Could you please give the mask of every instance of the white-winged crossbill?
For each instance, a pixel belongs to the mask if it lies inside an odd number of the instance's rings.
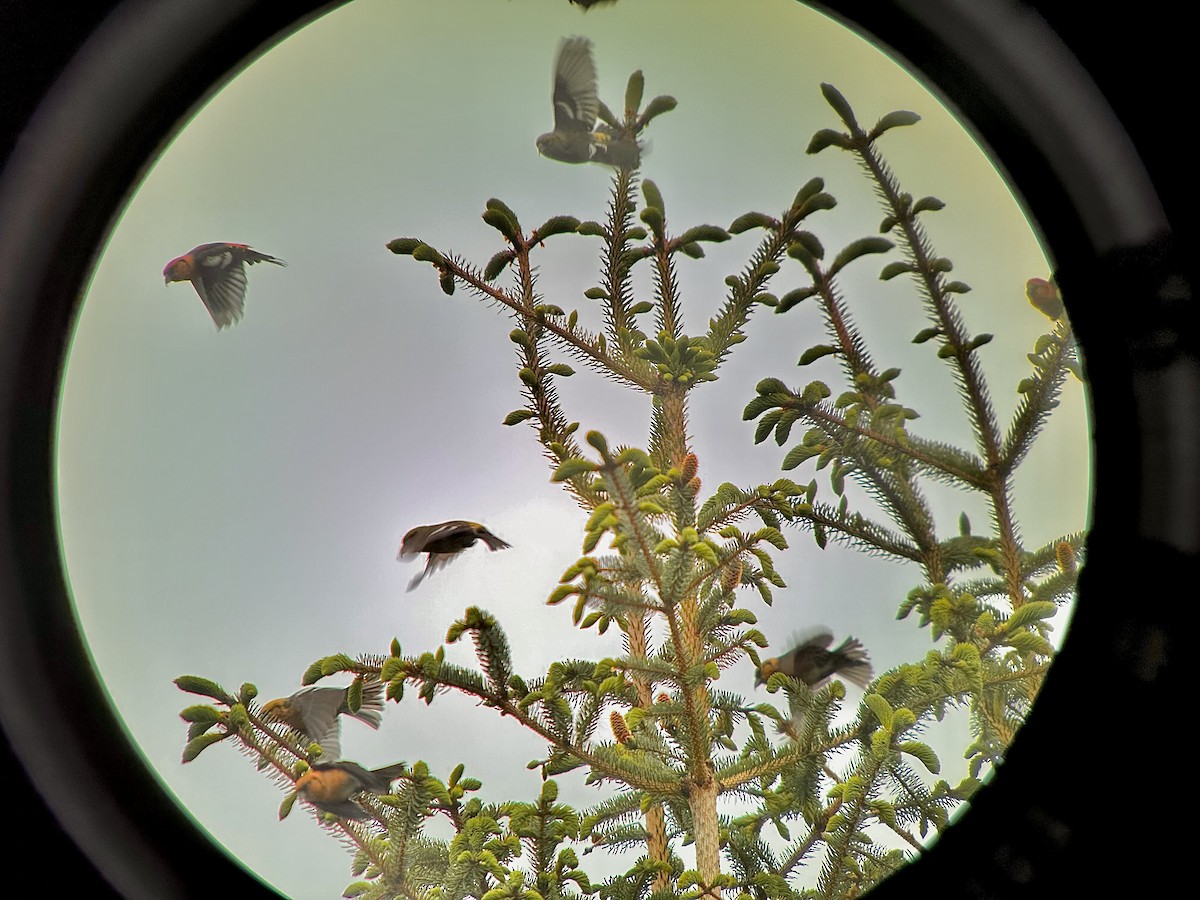
[[[255,250],[244,244],[219,242],[199,245],[187,253],[170,261],[163,270],[165,282],[190,281],[210,314],[218,330],[234,325],[242,317],[247,283],[245,265],[266,262],[282,266],[287,264],[281,260]]]
[[[561,40],[555,64],[552,99],[554,115],[554,130],[538,137],[536,142],[540,153],[552,159],[570,163],[588,162],[593,157],[593,143],[592,134],[598,112],[597,77],[591,50],[592,44],[588,38],[577,36]]]
[[[481,524],[462,520],[453,520],[433,525],[417,526],[407,532],[404,537],[397,558],[401,561],[409,561],[421,553],[426,553],[427,561],[424,570],[410,581],[407,590],[411,591],[418,586],[425,577],[445,566],[460,554],[481,539],[492,552],[511,547],[508,543],[497,537]]]
[[[597,75],[589,38],[576,36],[561,40],[555,63],[552,98],[554,129],[537,137],[536,143],[540,154],[555,160],[575,164],[593,161],[616,167],[636,168],[640,160],[640,149],[635,141],[624,138],[610,126],[596,121],[600,106],[597,90]]]
[[[340,715],[346,714],[363,722],[373,729],[378,729],[382,719],[383,703],[383,686],[378,680],[363,680],[360,709],[351,712],[347,700],[349,688],[317,687],[305,688],[288,697],[271,700],[264,704],[263,713],[280,721],[320,745],[322,762],[340,759]]]

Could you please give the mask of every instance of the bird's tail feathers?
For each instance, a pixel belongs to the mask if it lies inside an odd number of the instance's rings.
[[[832,652],[838,660],[835,671],[847,680],[865,690],[867,689],[873,677],[873,668],[866,651],[861,642],[853,637],[849,637]]]
[[[391,784],[403,775],[407,769],[406,762],[399,762],[391,765],[371,770],[372,783],[369,787],[373,791],[380,794],[389,792]]]
[[[871,665],[866,662],[844,664],[837,672],[844,678],[865,691],[873,679],[873,670]]]
[[[287,263],[282,260],[256,250],[248,248],[243,250],[243,258],[247,264],[253,264],[261,262],[267,262],[286,267]]]
[[[495,551],[503,549],[511,548],[512,545],[501,539],[490,532],[481,529],[478,536],[486,543],[490,551]]]
[[[374,680],[364,681],[360,709],[356,712],[350,711],[349,715],[363,722],[374,729],[379,729],[382,720],[384,705],[382,683]]]

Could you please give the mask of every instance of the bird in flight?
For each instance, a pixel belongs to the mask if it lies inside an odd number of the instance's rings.
[[[340,716],[344,714],[360,720],[373,729],[379,729],[383,711],[383,685],[376,680],[363,680],[359,710],[351,711],[348,700],[349,688],[317,687],[304,688],[289,697],[268,701],[263,707],[263,713],[282,722],[310,740],[318,743],[322,749],[321,760],[327,761],[340,759]]]
[[[234,325],[242,316],[247,283],[245,266],[261,262],[267,262],[282,266],[287,265],[284,261],[253,249],[245,244],[218,242],[199,245],[187,253],[170,261],[163,270],[165,282],[190,281],[210,314],[218,330]]]
[[[756,686],[765,683],[777,670],[816,689],[835,673],[866,690],[873,676],[873,670],[866,651],[857,639],[849,637],[833,650],[828,649],[833,640],[833,633],[823,630],[801,643],[783,656],[763,660],[755,682]]]
[[[593,156],[592,134],[598,112],[597,77],[589,38],[579,36],[564,39],[560,44],[555,64],[552,100],[554,115],[554,130],[537,137],[537,147],[544,156],[564,162],[577,163],[589,161]]]
[[[425,577],[445,566],[463,552],[481,539],[492,552],[512,546],[496,536],[481,524],[462,520],[453,520],[433,525],[417,526],[407,532],[404,537],[397,557],[399,561],[409,561],[421,553],[426,553],[427,561],[424,570],[411,580],[407,589],[411,591],[417,587]]]
[[[601,106],[597,91],[597,74],[592,52],[592,42],[586,37],[576,36],[561,40],[555,63],[552,97],[554,129],[539,136],[536,142],[539,152],[550,159],[573,164],[593,161],[618,167],[636,168],[640,157],[640,149],[634,141],[624,139],[613,129],[602,122],[598,129],[596,121]]]

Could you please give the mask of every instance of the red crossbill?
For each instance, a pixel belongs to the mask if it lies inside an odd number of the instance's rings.
[[[301,690],[288,697],[268,701],[262,708],[263,713],[282,722],[322,747],[321,760],[337,760],[340,756],[340,715],[345,714],[360,720],[375,730],[381,723],[383,707],[383,686],[378,680],[364,680],[359,711],[350,711],[347,699],[349,688],[309,687]]]
[[[401,561],[408,561],[423,552],[428,555],[425,569],[410,581],[407,590],[411,591],[420,584],[422,580],[433,572],[444,567],[461,553],[472,546],[479,540],[483,540],[491,551],[509,548],[510,544],[497,537],[480,524],[461,520],[454,520],[432,525],[414,527],[404,535],[397,559]]]
[[[244,244],[219,242],[199,245],[184,255],[171,260],[164,269],[165,282],[190,281],[210,314],[218,330],[234,324],[242,317],[247,283],[245,265],[266,262],[282,266],[287,265],[283,261],[255,250]]]
[[[389,793],[391,784],[404,773],[406,767],[403,762],[370,771],[353,762],[340,761],[328,763],[317,763],[295,781],[295,790],[298,796],[322,810],[346,819],[364,819],[369,815],[363,808],[349,799],[353,794],[363,791],[380,795]]]
[[[782,657],[764,659],[755,681],[756,686],[764,683],[777,671],[803,682],[811,688],[817,688],[836,673],[865,690],[873,677],[873,670],[865,650],[860,642],[852,637],[848,638],[832,651],[827,649],[834,639],[829,631],[821,631],[801,643]]]

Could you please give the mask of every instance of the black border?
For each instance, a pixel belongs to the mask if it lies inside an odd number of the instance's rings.
[[[1174,101],[1188,103],[1190,29],[1173,19],[1165,0],[1149,0],[1106,19],[1084,18],[1056,3],[1023,4],[1004,0],[854,0],[822,4],[825,10],[885,39],[962,109],[1017,183],[1053,248],[1092,382],[1097,454],[1093,527],[1075,622],[1036,708],[993,783],[930,854],[883,884],[872,897],[905,897],[938,884],[958,897],[1053,896],[1102,876],[1105,893],[1169,893],[1177,867],[1168,861],[1139,863],[1140,829],[1165,811],[1160,786],[1140,804],[1115,805],[1142,781],[1166,779],[1164,754],[1183,739],[1189,712],[1175,705],[1197,569],[1197,406],[1200,400],[1193,258],[1186,163],[1188,140],[1166,114]],[[178,117],[255,50],[336,3],[152,0],[82,4],[67,16],[54,4],[0,1],[0,138],[6,166],[0,174],[0,578],[0,707],[8,744],[2,759],[23,871],[58,893],[88,889],[94,896],[187,897],[217,890],[236,897],[275,896],[213,846],[163,792],[127,746],[89,669],[61,581],[52,503],[50,451],[59,368],[77,291],[114,209]],[[1126,131],[1151,180],[1142,182],[1137,160],[1121,152]],[[1161,203],[1167,217],[1154,225],[1154,203]]]
[[[65,42],[56,31],[69,11],[56,4],[21,3],[4,6],[5,40],[26,51],[4,63],[45,90],[36,109],[14,102],[14,113],[28,116],[0,175],[0,322],[0,465],[4,518],[0,522],[0,707],[6,739],[53,816],[43,816],[44,832],[22,825],[17,831],[22,871],[48,879],[51,894],[87,887],[109,894],[150,898],[199,897],[217,890],[240,899],[278,896],[223,853],[163,791],[126,740],[92,671],[71,610],[59,563],[52,489],[52,441],[60,367],[77,294],[115,209],[179,118],[257,50],[335,3],[314,0],[190,2],[186,0],[126,0],[70,10],[95,22],[83,43],[79,28],[67,27]],[[63,830],[83,849],[92,867],[64,851]],[[36,797],[26,792],[25,806],[35,810]],[[42,66],[40,52],[54,62]]]

